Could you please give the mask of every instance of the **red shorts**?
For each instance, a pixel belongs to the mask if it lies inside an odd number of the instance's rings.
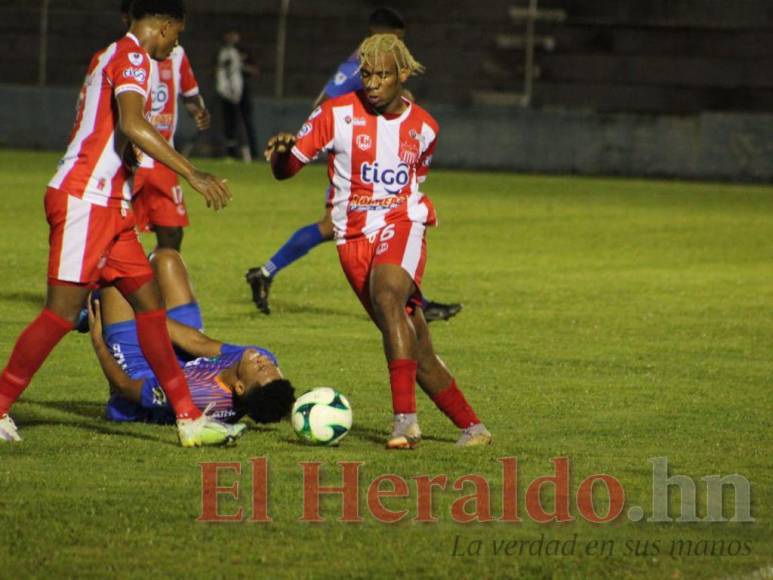
[[[156,162],[153,168],[140,168],[135,172],[133,192],[135,197],[132,202],[138,228],[142,231],[151,231],[153,226],[176,227],[187,227],[189,223],[182,190],[179,183],[177,174],[163,164]]]
[[[94,285],[100,282],[109,283],[117,279],[152,276],[152,271],[137,235],[134,216],[130,210],[96,205],[56,189],[48,188],[45,197],[46,218],[50,226],[48,280]]]
[[[355,239],[337,246],[340,262],[344,272],[352,288],[365,308],[372,317],[373,311],[370,299],[370,286],[369,282],[371,269],[380,264],[394,264],[403,268],[412,278],[417,288],[408,305],[411,310],[422,301],[420,286],[426,263],[427,255],[424,224],[403,221],[386,225],[374,235]]]

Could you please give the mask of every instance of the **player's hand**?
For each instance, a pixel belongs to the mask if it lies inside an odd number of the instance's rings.
[[[102,331],[101,308],[99,299],[91,300],[91,294],[89,294],[87,301],[88,317],[90,333],[92,339],[95,343],[99,343],[103,341]]]
[[[205,198],[207,207],[212,207],[217,211],[227,206],[232,199],[232,195],[225,179],[220,179],[213,175],[202,171],[195,170],[187,180],[191,186]]]
[[[196,108],[192,113],[192,117],[195,123],[198,130],[201,131],[207,130],[210,126],[211,122],[211,116],[209,110],[205,108]]]
[[[270,138],[264,151],[265,159],[270,162],[271,157],[274,153],[281,154],[289,153],[296,141],[295,135],[288,133],[280,133]]]

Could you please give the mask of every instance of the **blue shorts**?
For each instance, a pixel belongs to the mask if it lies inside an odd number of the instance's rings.
[[[135,319],[105,326],[103,333],[107,345],[117,362],[132,379],[145,381],[142,388],[142,404],[134,403],[117,394],[112,395],[107,405],[106,416],[108,420],[119,421],[148,421],[157,423],[174,422],[174,414],[170,412],[163,391],[158,388],[155,376],[143,354],[139,345]],[[173,308],[167,311],[167,316],[171,319],[200,330],[203,326],[203,321],[199,305],[195,302]],[[174,349],[181,367],[193,357],[182,351]]]
[[[153,374],[140,348],[135,319],[104,326],[103,334],[107,345],[114,357],[129,376],[133,379],[142,378]],[[202,329],[203,325],[201,312],[198,304],[194,302],[173,308],[167,311],[168,318],[197,329]],[[186,353],[176,350],[176,354],[181,366],[192,358]]]

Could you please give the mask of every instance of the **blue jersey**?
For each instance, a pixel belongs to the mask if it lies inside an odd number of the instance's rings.
[[[113,394],[107,404],[106,419],[114,421],[143,421],[155,423],[174,423],[175,415],[160,384],[150,368],[140,349],[136,331],[136,324],[133,320],[107,326],[104,330],[105,340],[115,359],[132,379],[143,381],[139,403],[127,399],[119,394]],[[254,346],[238,346],[225,344],[222,348],[220,356],[209,358],[194,358],[184,353],[178,353],[178,360],[188,383],[194,404],[202,411],[213,402],[212,415],[221,420],[234,422],[241,417],[234,408],[232,391],[217,377],[221,372],[240,360],[247,349],[255,350],[277,364],[276,358],[270,351]],[[168,310],[168,317],[188,326],[201,327],[201,315],[197,304],[193,303]]]
[[[324,92],[329,99],[362,89],[363,85],[360,75],[360,65],[357,54],[353,53],[345,62],[341,63],[334,75],[324,87]]]

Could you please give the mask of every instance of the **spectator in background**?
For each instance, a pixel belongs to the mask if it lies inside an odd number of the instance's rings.
[[[257,157],[256,141],[256,134],[254,126],[249,81],[250,76],[258,78],[258,67],[249,62],[249,56],[239,45],[241,37],[238,31],[230,30],[223,35],[223,43],[218,52],[216,67],[216,90],[221,100],[224,118],[224,129],[227,155],[249,161]],[[243,124],[247,142],[247,147],[240,147],[238,134],[240,120]]]

